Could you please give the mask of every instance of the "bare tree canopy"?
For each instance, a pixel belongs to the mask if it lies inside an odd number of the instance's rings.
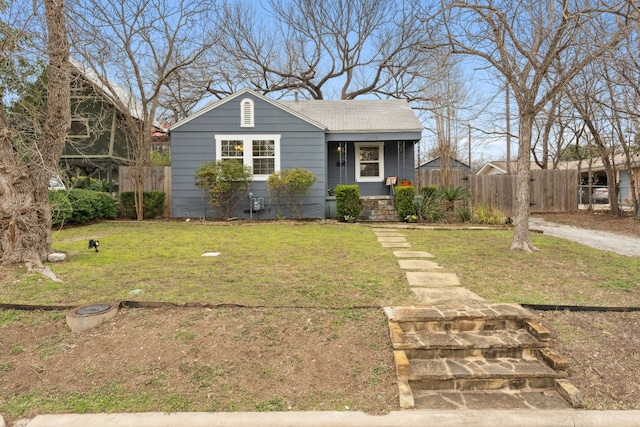
[[[514,237],[511,249],[530,251],[537,250],[530,240],[528,231],[530,159],[533,123],[537,114],[589,63],[617,46],[631,32],[633,20],[637,20],[638,9],[632,0],[601,1],[579,0],[551,0],[547,1],[531,0],[467,1],[443,2],[443,7],[426,20],[430,26],[444,26],[447,36],[447,43],[452,53],[467,55],[482,59],[502,74],[510,86],[519,111],[519,139]]]
[[[418,1],[373,0],[299,1],[271,0],[269,13],[252,2],[228,2],[218,10],[217,20],[225,24],[216,28],[219,38],[215,47],[215,57],[217,61],[217,78],[210,78],[206,85],[210,93],[220,98],[233,92],[243,85],[265,93],[286,93],[297,89],[303,97],[313,99],[353,99],[364,94],[375,94],[381,97],[403,97],[411,100],[420,96],[419,87],[414,84],[423,53],[419,50],[426,40],[425,26],[416,17]]]
[[[69,0],[71,4],[71,35],[75,54],[99,79],[103,90],[112,95],[112,99],[121,111],[128,113],[122,129],[128,137],[130,156],[133,167],[132,179],[135,193],[136,213],[139,220],[143,218],[143,192],[146,173],[150,163],[152,132],[162,96],[162,92],[178,71],[197,63],[211,46],[213,0],[137,0],[123,2],[119,0]]]

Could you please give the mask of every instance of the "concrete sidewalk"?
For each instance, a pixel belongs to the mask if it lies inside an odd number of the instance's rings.
[[[640,411],[599,411],[567,410],[555,411],[545,410],[437,411],[423,410],[421,411],[393,411],[383,416],[370,415],[360,412],[281,412],[259,413],[238,412],[234,413],[172,413],[85,414],[40,415],[28,422],[24,427],[152,427],[173,427],[178,426],[201,427],[241,427],[245,426],[278,427],[350,427],[406,427],[420,425],[435,427],[473,426],[478,427],[521,426],[546,427],[587,427],[596,426],[637,427],[640,423]],[[0,427],[5,426],[0,418]]]

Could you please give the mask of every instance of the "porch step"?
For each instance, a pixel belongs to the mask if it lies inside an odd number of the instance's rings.
[[[395,207],[393,198],[390,196],[364,196],[360,198],[361,208],[361,215],[359,219],[362,221],[397,221],[397,212]]]

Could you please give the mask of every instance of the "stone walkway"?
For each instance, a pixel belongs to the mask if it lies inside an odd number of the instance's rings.
[[[417,305],[409,307],[386,307],[398,378],[400,405],[402,409],[436,409],[440,410],[477,409],[563,409],[584,407],[579,391],[566,379],[566,361],[548,348],[549,332],[535,321],[533,314],[516,304],[491,304],[478,295],[462,286],[455,273],[444,272],[430,252],[413,250],[400,228],[376,227],[374,231],[381,246],[393,249],[399,267],[404,271],[411,291],[417,299]]]
[[[440,272],[444,268],[431,259],[435,257],[426,251],[397,250],[393,252],[401,269],[405,271],[411,292],[416,296],[420,304],[429,305],[467,304],[480,303],[487,303],[484,299],[473,292],[461,286],[457,276],[453,273]],[[411,247],[404,234],[393,228],[373,228],[379,243],[385,248],[406,249]]]

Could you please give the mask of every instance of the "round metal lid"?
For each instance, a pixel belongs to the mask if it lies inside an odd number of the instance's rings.
[[[83,316],[100,314],[107,311],[111,309],[111,304],[93,304],[86,306],[82,307],[76,310],[76,313]]]

